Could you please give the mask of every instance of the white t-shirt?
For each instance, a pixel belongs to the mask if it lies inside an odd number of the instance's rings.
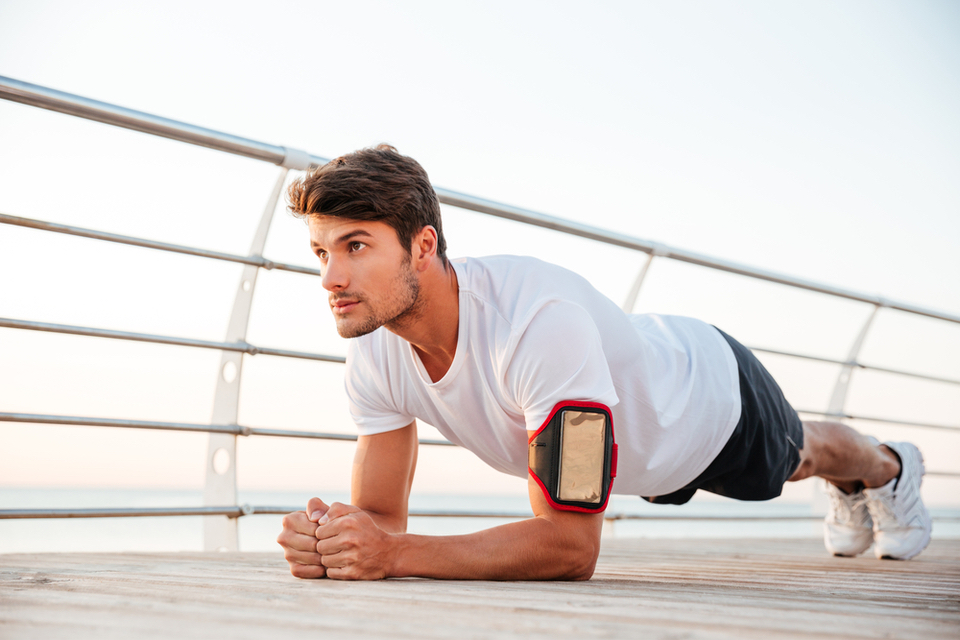
[[[349,342],[345,382],[351,413],[361,435],[371,435],[401,428],[418,418],[434,426],[449,440],[471,451],[495,469],[524,478],[527,474],[527,431],[538,430],[556,404],[564,400],[597,402],[610,407],[620,459],[613,493],[656,497],[680,489],[700,474],[720,452],[735,427],[740,415],[738,368],[732,350],[716,329],[690,317],[627,314],[580,276],[569,270],[528,257],[497,256],[452,260],[459,286],[459,321],[457,349],[451,366],[441,380],[433,383],[411,344],[383,328]]]

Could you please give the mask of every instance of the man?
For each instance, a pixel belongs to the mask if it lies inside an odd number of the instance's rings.
[[[684,503],[700,488],[738,499],[763,500],[779,496],[783,483],[816,475],[828,480],[833,504],[824,529],[827,549],[837,555],[857,555],[873,544],[878,557],[911,558],[928,545],[931,525],[919,495],[923,466],[921,453],[910,443],[879,444],[836,422],[801,422],[767,372],[747,349],[714,327],[690,318],[626,314],[575,273],[529,258],[506,256],[448,261],[438,200],[421,165],[386,145],[345,155],[305,175],[289,188],[290,211],[306,218],[339,334],[350,339],[345,384],[359,436],[353,472],[351,506],[312,498],[304,511],[286,515],[279,539],[293,575],[304,578],[372,579],[406,576],[468,579],[589,579],[597,562],[603,513],[614,474],[616,493],[644,496],[653,502]],[[418,417],[501,472],[527,477],[533,518],[463,536],[419,536],[406,534],[408,499],[416,462]],[[551,435],[561,430],[575,435],[574,424],[596,425],[596,455],[575,460],[579,448]]]

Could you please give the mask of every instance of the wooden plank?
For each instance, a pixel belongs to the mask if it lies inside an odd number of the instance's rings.
[[[829,557],[817,540],[662,540],[606,539],[595,577],[590,582],[483,582],[406,579],[366,583],[298,580],[290,576],[279,553],[209,554],[205,553],[31,554],[0,555],[0,638],[51,638],[208,637],[253,638],[289,632],[336,638],[486,638],[629,637],[713,639],[728,638],[960,638],[960,540],[937,540],[918,559],[902,562]]]

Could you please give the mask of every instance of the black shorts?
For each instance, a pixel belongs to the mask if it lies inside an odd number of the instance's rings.
[[[785,399],[779,387],[770,374],[749,350],[727,334],[717,329],[732,348],[738,365],[741,402],[741,416],[726,445],[706,470],[684,488],[669,494],[644,499],[657,504],[684,504],[700,489],[739,500],[768,500],[780,495],[784,484],[799,466],[800,460],[799,450],[803,448],[803,427],[798,415]]]

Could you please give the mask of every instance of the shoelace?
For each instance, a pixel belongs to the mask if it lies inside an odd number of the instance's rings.
[[[854,513],[868,502],[868,498],[862,494],[854,498],[845,497],[837,492],[829,492],[829,496],[836,519],[837,523],[849,523],[854,521]]]
[[[869,501],[873,507],[870,511],[873,519],[882,525],[890,521],[896,524],[899,524],[895,511],[893,496],[878,496]]]

